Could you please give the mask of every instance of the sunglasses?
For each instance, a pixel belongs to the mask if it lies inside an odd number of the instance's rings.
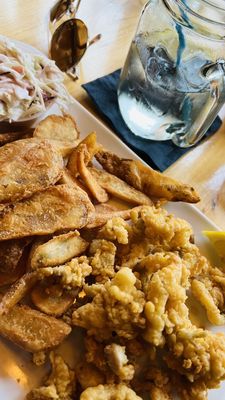
[[[78,0],[76,6],[74,4],[74,0],[59,0],[51,10],[50,15],[50,29],[52,34],[49,51],[51,59],[53,59],[60,70],[65,72],[73,78],[77,80],[77,66],[84,55],[88,47],[97,42],[101,38],[101,34],[96,35],[93,39],[89,40],[88,29],[85,23],[81,20],[75,17],[80,5],[81,0]]]

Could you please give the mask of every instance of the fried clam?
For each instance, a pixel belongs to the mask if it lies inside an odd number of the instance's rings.
[[[78,256],[84,252],[88,246],[88,244],[80,235],[79,231],[70,231],[70,232],[53,237],[52,239],[42,244],[35,246],[30,259],[30,266],[32,270],[35,270],[42,267],[55,266],[62,264],[68,261],[74,257]]]
[[[78,161],[77,157],[79,152],[82,145],[86,145],[87,149],[87,151],[85,155],[85,164],[87,165],[92,159],[95,154],[100,150],[101,146],[97,144],[96,139],[96,134],[95,132],[91,132],[88,136],[83,139],[72,153],[69,158],[68,162],[67,167],[73,176],[75,177],[79,176]]]
[[[123,159],[112,153],[101,149],[95,156],[97,160],[107,172],[113,174],[122,179],[129,184],[147,195],[151,198],[165,199],[171,201],[182,201],[191,203],[195,203],[200,200],[199,196],[193,187],[175,180],[160,173],[145,165],[141,162],[137,160]]]
[[[79,173],[79,174],[83,181],[85,185],[88,189],[92,195],[99,203],[103,203],[108,201],[109,198],[107,192],[103,189],[105,188],[101,187],[95,178],[87,167],[85,162],[85,158],[88,159],[88,150],[86,145],[82,144],[79,148],[78,152],[77,153],[77,166]]]
[[[58,317],[64,314],[70,307],[74,302],[78,293],[78,290],[73,290],[67,291],[62,289],[60,285],[54,284],[47,286],[41,283],[35,287],[31,293],[31,297],[32,301],[36,308],[48,315],[52,315],[53,316]]]
[[[90,387],[84,390],[80,396],[80,400],[112,400],[116,399],[121,400],[142,400],[135,392],[124,384],[120,383],[122,384],[117,384],[99,385],[95,387]]]
[[[48,139],[56,148],[63,156],[68,156],[79,143],[79,132],[76,123],[70,115],[66,114],[62,116],[56,115],[51,115],[47,117],[39,123],[34,132],[33,136],[42,139]]]
[[[76,377],[74,371],[70,369],[62,357],[52,351],[50,354],[51,372],[47,379],[41,387],[31,390],[26,397],[27,400],[70,400],[74,399],[75,392],[76,388]]]
[[[109,193],[113,195],[117,198],[127,201],[129,203],[140,205],[152,205],[152,201],[148,196],[129,185],[125,182],[119,178],[103,170],[92,167],[88,169],[93,177],[101,187]]]
[[[57,182],[62,175],[63,167],[63,160],[61,156],[48,141],[35,138],[20,140],[8,144],[0,148],[0,203],[6,204],[15,202],[28,197],[35,193],[46,189]]]
[[[90,211],[90,201],[80,192],[68,185],[58,185],[35,194],[30,198],[19,202],[11,207],[6,207],[0,215],[0,240],[5,240],[30,236],[51,234],[57,231],[65,229],[69,230],[82,228],[88,223]]]
[[[70,326],[60,320],[42,313],[27,306],[22,306],[16,305],[6,314],[0,315],[0,334],[25,350],[29,352],[38,352],[53,348],[58,345],[68,336],[71,331]]]

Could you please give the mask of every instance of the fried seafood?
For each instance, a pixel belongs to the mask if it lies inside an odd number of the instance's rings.
[[[47,352],[57,346],[67,337],[73,328],[78,337],[84,332],[84,341],[78,343],[79,351],[74,374],[60,356],[50,353],[52,373],[40,388],[32,390],[27,396],[27,400],[71,400],[77,398],[84,400],[130,400],[145,398],[146,394],[153,400],[172,400],[174,394],[185,400],[207,400],[207,389],[218,387],[225,378],[225,335],[215,334],[203,329],[203,319],[194,325],[193,308],[188,307],[193,296],[206,310],[209,321],[216,325],[224,324],[225,298],[225,276],[223,270],[211,265],[194,244],[192,228],[188,222],[175,217],[160,207],[166,200],[195,202],[199,200],[197,193],[190,187],[165,176],[143,165],[138,161],[126,160],[106,151],[96,142],[96,133],[91,133],[78,144],[79,132],[71,116],[49,116],[35,129],[34,138],[23,139],[0,148],[0,285],[14,283],[8,287],[1,287],[0,314],[0,334],[29,352],[35,353],[34,361],[38,365],[44,364]],[[95,168],[92,163],[94,155],[106,171]],[[39,311],[23,305],[28,302],[33,304]],[[73,349],[77,351],[77,342]]]
[[[151,197],[173,201],[183,201],[191,203],[197,203],[200,199],[194,188],[188,185],[186,185],[162,174],[146,166],[139,161],[135,160],[123,159],[114,154],[107,151],[101,150],[95,156],[97,160],[103,167],[108,172],[124,180],[133,187]]]
[[[70,369],[61,356],[51,351],[50,355],[50,359],[52,370],[50,375],[44,384],[45,385],[33,390],[26,396],[26,400],[70,400],[74,399],[74,395],[76,387],[76,379],[74,371]]]
[[[72,231],[67,233],[53,237],[52,239],[36,247],[32,254],[30,261],[31,270],[35,270],[39,268],[46,267],[51,266],[49,267],[60,265],[77,256],[83,253],[87,249],[88,244],[80,235],[79,231]]]
[[[180,374],[185,376],[190,383],[195,381],[202,384],[203,388],[215,388],[219,386],[220,381],[225,379],[225,336],[221,333],[214,334],[206,330],[196,328],[195,326],[190,326],[182,329],[172,334],[167,339],[167,341],[169,352],[165,357],[166,362],[170,368],[175,370]]]
[[[82,288],[85,283],[85,278],[91,274],[92,268],[86,256],[82,256],[73,259],[67,263],[63,265],[55,267],[48,267],[40,269],[37,271],[39,279],[43,279],[50,276],[57,278],[62,288],[69,290],[78,288]]]
[[[194,275],[191,284],[192,293],[201,304],[205,307],[209,321],[213,324],[218,325],[223,325],[225,322],[225,318],[224,314],[225,308],[225,277],[223,271],[218,268],[212,267],[209,262],[205,258],[204,268],[199,275]]]
[[[111,278],[114,276],[115,272],[114,268],[116,251],[116,246],[112,242],[102,239],[93,240],[90,246],[89,251],[91,258],[92,275],[99,277],[100,281],[103,282],[109,278]]]
[[[108,385],[99,385],[95,387],[90,387],[85,390],[80,396],[80,400],[115,400],[113,399],[120,400],[142,400],[141,397],[137,396],[134,391],[123,384],[117,384],[119,385],[114,384]]]
[[[127,202],[139,205],[151,205],[152,203],[149,197],[144,194],[120,179],[113,175],[103,170],[92,167],[88,169],[93,177],[101,187],[109,193],[117,198],[127,201]]]
[[[6,208],[0,216],[0,240],[5,240],[29,236],[50,234],[63,229],[77,229],[86,225],[89,217],[89,205],[86,198],[79,192],[67,185],[58,185],[35,194],[29,199],[17,203],[11,208]]]
[[[6,314],[0,316],[0,334],[27,351],[32,352],[36,352],[50,349],[58,345],[68,336],[71,331],[70,326],[58,319],[46,315],[27,306],[18,306],[16,305]]]
[[[105,383],[105,378],[103,373],[99,370],[98,370],[94,364],[89,363],[82,361],[76,368],[76,373],[77,379],[83,390],[87,389],[88,387],[92,386],[94,387]]]
[[[63,160],[60,154],[55,151],[55,150],[48,141],[32,138],[30,139],[19,140],[6,145],[0,148],[0,203],[7,204],[26,198],[39,191],[42,191],[54,184],[60,179],[63,169]]]
[[[113,332],[122,337],[129,339],[136,337],[138,333],[138,328],[143,329],[145,325],[145,320],[143,316],[143,311],[145,302],[143,293],[135,288],[136,278],[130,269],[126,268],[121,268],[116,274],[112,280],[100,286],[100,292],[96,294],[92,302],[78,308],[73,314],[73,324],[85,328],[90,335],[93,335],[100,339],[109,339],[112,335]]]
[[[115,343],[106,346],[104,350],[109,365],[113,372],[123,381],[129,381],[133,379],[135,370],[133,365],[128,363],[128,359],[126,354],[125,351],[126,350],[125,346],[121,346]]]

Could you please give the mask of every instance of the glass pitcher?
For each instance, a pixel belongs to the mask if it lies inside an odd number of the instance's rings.
[[[118,90],[118,100],[120,109],[125,122],[134,134],[143,138],[155,140],[171,140],[180,147],[188,147],[193,145],[201,139],[215,118],[225,101],[225,0],[149,0],[142,11],[136,34],[133,40],[122,72]]]

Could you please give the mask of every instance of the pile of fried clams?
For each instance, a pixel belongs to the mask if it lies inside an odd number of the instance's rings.
[[[189,223],[168,213],[162,206],[165,201],[182,201],[194,203],[200,200],[193,188],[163,175],[145,166],[139,161],[124,159],[104,149],[96,140],[96,133],[91,133],[81,141],[76,124],[69,115],[47,117],[32,131],[0,135],[0,283],[1,289],[0,312],[0,334],[33,355],[33,360],[38,366],[50,360],[52,373],[44,379],[41,386],[30,391],[27,395],[27,400],[136,400],[140,399],[171,400],[177,397],[186,400],[206,400],[208,389],[217,388],[225,376],[225,336],[221,333],[212,333],[193,321],[190,317],[188,298],[192,296],[205,308],[208,320],[215,325],[225,324],[225,276],[222,270],[211,265],[194,243],[193,231]],[[82,331],[82,350],[74,368],[70,367],[56,349],[72,332]]]

